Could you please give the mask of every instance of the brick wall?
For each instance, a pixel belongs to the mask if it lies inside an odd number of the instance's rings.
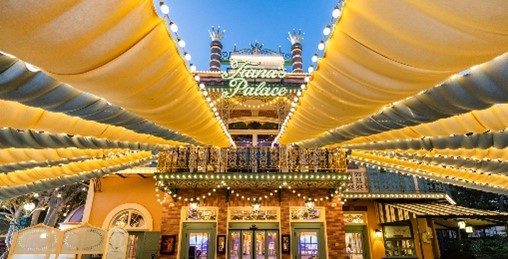
[[[325,201],[323,202],[317,202],[315,206],[320,206],[325,207],[326,211],[327,231],[328,248],[329,258],[337,259],[346,258],[345,245],[345,237],[342,208],[339,201],[333,201],[338,205],[333,208],[331,202]],[[217,234],[227,234],[227,210],[228,206],[234,207],[241,206],[251,206],[251,201],[243,200],[235,194],[231,194],[228,202],[226,202],[226,194],[225,190],[219,190],[200,203],[200,206],[211,206],[219,208]],[[282,198],[280,203],[278,194],[261,202],[261,206],[280,206],[281,216],[280,223],[281,235],[286,234],[290,234],[289,207],[294,206],[304,206],[303,198],[298,197],[289,190],[282,190]],[[182,206],[187,206],[187,202],[177,201],[172,207],[168,203],[163,206],[161,228],[161,235],[177,235],[177,243],[180,244],[180,214]],[[268,194],[272,190],[260,189],[255,190],[249,189],[247,190],[237,190],[237,192],[249,197],[263,196]],[[312,190],[313,197],[322,197],[328,195],[327,190]],[[190,197],[194,196],[194,191],[190,190],[179,190],[179,195],[186,197]],[[161,255],[161,258],[168,259],[176,259],[178,250],[174,255]],[[282,259],[290,259],[290,254],[282,254]],[[217,255],[217,259],[225,259],[227,255]],[[309,190],[296,191],[304,194],[308,194]],[[180,248],[177,245],[176,249]]]
[[[334,199],[334,203],[327,203],[325,208],[326,210],[327,241],[328,253],[328,258],[346,258],[346,252],[345,233],[342,207],[340,202]],[[336,206],[332,206],[335,202]]]

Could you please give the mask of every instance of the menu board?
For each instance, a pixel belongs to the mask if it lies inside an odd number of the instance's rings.
[[[385,238],[412,238],[411,230],[409,226],[384,226],[384,234]]]

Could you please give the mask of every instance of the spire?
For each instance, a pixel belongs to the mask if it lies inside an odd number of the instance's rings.
[[[210,49],[210,65],[209,67],[210,71],[220,71],[221,62],[222,50],[222,46],[223,48],[221,41],[222,40],[224,36],[225,30],[221,30],[219,25],[217,29],[216,30],[213,26],[210,31],[209,29],[209,34],[211,38]]]
[[[220,27],[219,25],[217,29],[216,30],[213,26],[211,30],[209,30],[209,34],[212,41],[217,41],[221,42],[224,36],[225,32],[225,30],[220,31]]]
[[[304,33],[300,30],[299,29],[297,33],[297,31],[293,29],[293,32],[288,32],[288,39],[291,43],[292,45],[297,43],[301,43],[301,42],[304,38]]]

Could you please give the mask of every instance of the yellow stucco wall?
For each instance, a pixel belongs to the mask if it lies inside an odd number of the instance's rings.
[[[94,194],[89,221],[90,224],[98,227],[102,227],[104,221],[109,212],[114,209],[114,208],[126,203],[136,203],[142,205],[150,212],[153,219],[153,231],[160,231],[161,225],[161,219],[162,207],[157,201],[155,191],[155,180],[151,177],[143,178],[138,175],[128,175],[124,178],[114,175],[101,179],[101,191],[96,191]]]
[[[371,255],[371,259],[381,259],[385,257],[385,250],[383,237],[375,237],[375,229],[382,230],[382,226],[378,224],[376,209],[376,203],[371,200],[356,200],[345,204],[351,208],[360,207],[367,207],[367,222],[368,236]],[[427,223],[426,219],[418,219],[418,225],[416,220],[414,218],[411,222],[413,233],[416,252],[419,258],[434,258],[434,254],[432,244],[423,242],[420,246],[420,239],[421,233],[428,231],[432,232],[432,228]],[[431,242],[436,242],[435,237]],[[349,213],[345,209],[344,214]],[[423,257],[422,254],[422,248],[423,250]]]
[[[428,227],[426,219],[412,219],[411,221],[412,225],[415,244],[417,252],[420,255],[419,258],[430,258],[434,258],[433,248],[431,243],[420,242],[421,234],[427,231],[431,231],[431,227]],[[421,255],[421,251],[423,248],[423,257]]]
[[[347,203],[346,206],[355,207],[367,207],[367,230],[368,240],[369,244],[364,244],[371,249],[370,250],[371,259],[380,259],[384,257],[385,253],[384,245],[382,236],[379,238],[375,237],[375,229],[382,229],[378,222],[376,214],[375,206],[375,202],[368,200],[358,200],[356,201]],[[346,210],[344,213],[348,213]]]

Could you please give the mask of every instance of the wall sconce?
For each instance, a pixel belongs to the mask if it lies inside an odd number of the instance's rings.
[[[192,198],[189,203],[189,209],[192,211],[196,211],[198,209],[199,205],[199,200],[196,198]]]
[[[468,226],[465,228],[465,232],[468,233],[473,233],[473,227],[472,226]]]
[[[314,210],[315,206],[314,200],[310,197],[305,201],[305,207],[306,207],[308,211],[310,211]]]
[[[378,229],[375,229],[374,233],[375,231],[375,237],[377,238],[381,238],[382,236],[382,231]]]
[[[260,212],[259,211],[261,207],[261,203],[258,200],[254,199],[253,200],[252,205],[252,209],[254,213]]]
[[[459,229],[465,229],[466,227],[466,222],[462,220],[460,220],[459,222],[458,220],[458,225]]]

